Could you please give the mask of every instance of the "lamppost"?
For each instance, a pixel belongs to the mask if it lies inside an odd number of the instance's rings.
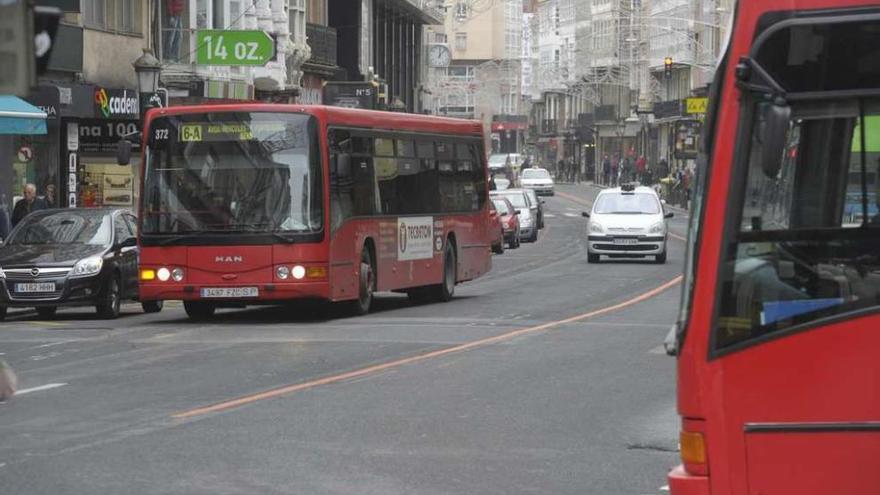
[[[159,82],[161,69],[161,65],[159,61],[153,54],[152,50],[148,48],[144,48],[141,56],[135,60],[132,64],[136,73],[138,82],[138,89],[140,96],[141,119],[143,119],[146,111],[151,108],[161,107],[166,104],[159,95]]]

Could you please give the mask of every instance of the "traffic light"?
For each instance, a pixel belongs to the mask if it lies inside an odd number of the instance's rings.
[[[673,61],[672,57],[665,57],[664,60],[664,75],[667,79],[671,78],[672,74],[672,69]]]

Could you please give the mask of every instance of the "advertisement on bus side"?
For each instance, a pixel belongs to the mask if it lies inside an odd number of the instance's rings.
[[[434,253],[433,227],[434,227],[433,217],[412,217],[398,218],[397,233],[397,257],[399,261],[426,259],[432,258]]]

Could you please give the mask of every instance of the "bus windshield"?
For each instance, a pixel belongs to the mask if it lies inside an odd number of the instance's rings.
[[[320,157],[314,118],[298,114],[255,112],[228,112],[171,116],[154,120],[150,129],[143,195],[143,234],[230,233],[264,232],[285,233],[313,233],[323,230],[323,218]]]

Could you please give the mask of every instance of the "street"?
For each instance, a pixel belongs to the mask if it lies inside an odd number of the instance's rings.
[[[546,226],[537,242],[494,256],[491,274],[457,287],[453,302],[413,306],[403,294],[379,294],[370,316],[337,318],[331,309],[302,305],[221,310],[211,323],[190,323],[179,303],[167,303],[162,313],[147,315],[130,303],[117,321],[96,320],[91,308],[61,310],[54,321],[39,321],[35,313],[13,314],[0,326],[0,354],[18,373],[20,394],[0,407],[0,493],[9,494],[183,493],[426,494],[482,493],[661,494],[667,470],[677,462],[678,417],[675,410],[675,360],[663,354],[662,341],[677,315],[687,222],[677,209],[670,222],[669,259],[663,266],[640,260],[616,260],[587,265],[584,211],[599,189],[586,185],[557,185],[558,195],[546,198]]]

